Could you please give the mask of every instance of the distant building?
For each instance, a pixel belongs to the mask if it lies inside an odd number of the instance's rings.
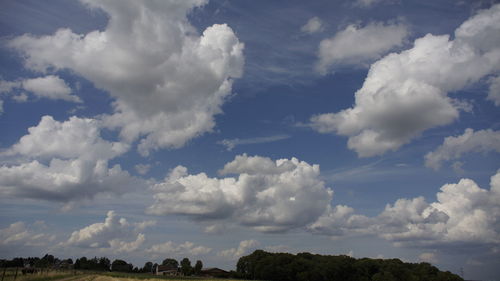
[[[208,277],[229,277],[229,272],[218,268],[205,268],[201,270],[201,276]]]
[[[175,276],[180,275],[178,268],[170,265],[159,265],[156,267],[156,271],[155,274],[158,275],[162,275]]]
[[[53,267],[55,269],[73,269],[74,267],[74,265],[67,260],[63,260],[55,263]]]

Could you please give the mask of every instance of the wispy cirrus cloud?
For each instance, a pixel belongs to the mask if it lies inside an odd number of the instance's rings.
[[[288,135],[273,135],[275,136],[270,136],[260,137],[241,139],[239,138],[231,139],[224,139],[216,143],[223,145],[224,146],[225,146],[228,151],[229,151],[233,150],[236,146],[243,145],[255,144],[268,143],[282,140],[290,138],[290,136]]]

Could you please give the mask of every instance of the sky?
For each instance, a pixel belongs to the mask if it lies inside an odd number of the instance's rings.
[[[415,1],[407,0],[307,1],[250,1],[200,0],[172,1],[94,0],[68,1],[2,0],[0,16],[0,258],[52,254],[61,258],[104,256],[124,259],[141,268],[146,261],[160,262],[166,258],[202,260],[205,266],[234,269],[238,258],[258,248],[273,252],[300,252],[378,258],[398,258],[407,262],[428,262],[469,279],[500,280],[500,155],[500,4],[495,1],[466,0]]]

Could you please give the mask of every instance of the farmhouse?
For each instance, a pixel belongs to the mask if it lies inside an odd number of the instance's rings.
[[[229,277],[229,272],[226,271],[218,268],[205,268],[201,270],[201,276],[208,277]]]
[[[175,276],[180,275],[178,268],[170,265],[159,265],[156,267],[156,271],[155,274],[158,275],[164,275]]]

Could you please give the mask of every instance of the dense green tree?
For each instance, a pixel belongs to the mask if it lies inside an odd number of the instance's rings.
[[[98,270],[102,270],[109,271],[111,266],[111,262],[108,258],[104,257],[102,257],[98,259]]]
[[[379,272],[373,275],[372,280],[373,281],[397,281],[393,275],[389,272],[383,271],[384,272]]]
[[[11,260],[1,260],[0,263],[1,267],[23,267],[26,261],[26,259],[20,257],[16,257]],[[39,259],[37,258],[36,258],[37,260]]]
[[[192,271],[191,261],[187,258],[183,258],[180,263],[181,267],[181,271],[183,275],[187,276],[191,275]]]
[[[202,261],[198,260],[197,260],[193,269],[193,273],[196,275],[200,275],[201,273],[202,267],[203,269],[203,265]]]
[[[370,258],[356,259],[345,255],[335,256],[315,255],[308,253],[300,253],[296,255],[284,253],[268,253],[262,250],[258,250],[251,254],[240,258],[237,265],[236,277],[250,279],[290,281],[292,280],[339,281],[397,281],[401,280],[410,281],[463,281],[463,279],[456,275],[449,272],[441,272],[435,267],[427,263],[414,264],[410,263],[405,263],[398,259],[368,259]]]
[[[59,259],[57,259],[52,255],[46,254],[45,256],[35,262],[34,266],[36,267],[43,268],[51,267],[52,266],[58,262],[59,262]]]
[[[168,265],[174,268],[178,268],[179,266],[179,264],[177,260],[171,258],[167,258],[163,260],[162,265]]]
[[[91,259],[87,259],[86,257],[81,257],[75,261],[74,266],[75,269],[91,270],[98,271],[109,271],[111,266],[111,262],[108,258],[104,257],[99,258],[95,257]]]
[[[126,261],[118,259],[117,259],[112,262],[111,267],[112,271],[125,272],[130,272],[134,269],[133,268],[132,264],[128,264]]]
[[[153,263],[149,261],[147,262],[146,262],[144,266],[141,270],[142,272],[147,273],[151,273],[153,270]]]

